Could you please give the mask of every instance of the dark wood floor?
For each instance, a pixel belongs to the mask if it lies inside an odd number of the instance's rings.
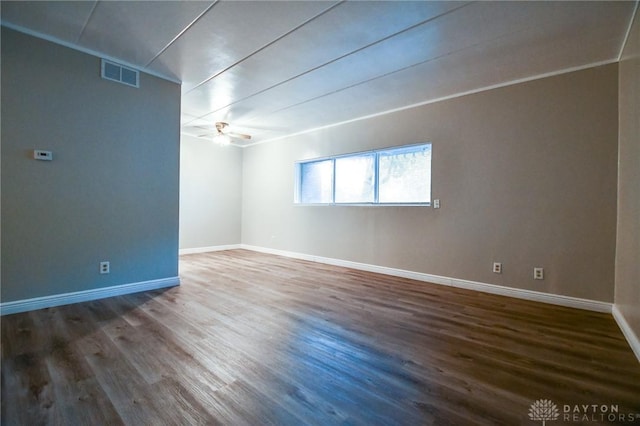
[[[528,417],[530,405],[539,398],[552,400],[561,412],[557,422],[547,424],[602,424],[602,417],[579,418],[577,422],[563,421],[563,405],[617,405],[620,414],[640,413],[640,366],[610,315],[552,306],[241,250],[183,256],[181,260],[182,287],[2,317],[2,425],[62,424],[67,425],[162,425],[166,424],[289,425],[317,424],[406,425],[434,424],[541,425]]]

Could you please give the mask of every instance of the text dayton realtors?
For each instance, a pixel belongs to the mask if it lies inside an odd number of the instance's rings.
[[[640,419],[640,413],[620,413],[618,405],[593,404],[589,405],[568,405],[566,403],[563,407],[563,421],[581,422],[596,421],[621,422],[634,422],[635,420]]]

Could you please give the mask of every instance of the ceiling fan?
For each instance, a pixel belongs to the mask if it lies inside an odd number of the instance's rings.
[[[200,138],[213,138],[214,141],[222,145],[227,145],[231,143],[232,138],[251,140],[251,135],[229,131],[230,124],[226,122],[215,122],[215,130],[201,126],[194,126],[190,128],[198,131],[198,133],[193,135]]]
[[[225,135],[232,138],[246,139],[247,140],[251,139],[251,135],[234,132],[228,130],[229,126],[228,122],[216,122],[215,127],[217,131],[217,136]]]

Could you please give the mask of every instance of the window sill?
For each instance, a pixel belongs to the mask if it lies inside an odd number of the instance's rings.
[[[292,203],[296,207],[339,207],[343,206],[354,207],[432,207],[432,203]]]

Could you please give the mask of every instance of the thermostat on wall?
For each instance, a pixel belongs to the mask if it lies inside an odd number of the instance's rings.
[[[52,159],[52,152],[50,151],[38,150],[34,150],[34,159],[39,160],[44,160],[51,161]]]

